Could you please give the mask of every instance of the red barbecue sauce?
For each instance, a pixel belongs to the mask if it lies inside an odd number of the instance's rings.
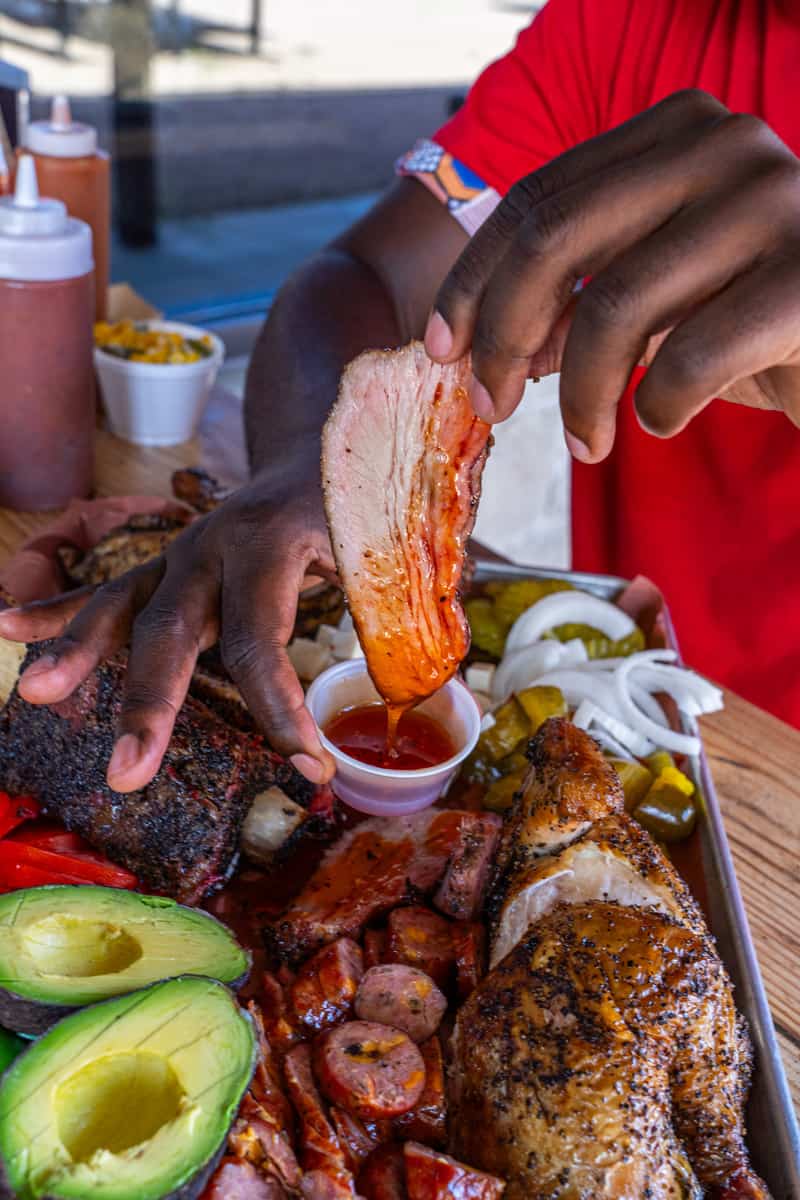
[[[401,715],[392,750],[388,750],[387,741],[388,727],[386,707],[379,702],[345,709],[326,725],[324,732],[331,742],[349,756],[370,765],[395,770],[414,770],[434,766],[446,761],[455,754],[455,748],[448,734],[440,724],[424,714],[411,710]]]

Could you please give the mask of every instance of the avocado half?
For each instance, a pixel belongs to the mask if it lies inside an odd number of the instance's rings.
[[[29,1047],[11,1066],[0,1081],[0,1196],[5,1200],[193,1200],[201,1193],[223,1153],[227,1135],[254,1070],[256,1047],[252,1023],[226,987],[213,980],[192,976],[172,980],[74,1012]]]
[[[209,977],[236,987],[246,979],[251,960],[227,928],[209,914],[177,904],[174,900],[105,887],[52,885],[15,891],[0,897],[0,1025],[24,1034],[40,1034],[74,1009],[138,989],[173,976],[193,974]]]

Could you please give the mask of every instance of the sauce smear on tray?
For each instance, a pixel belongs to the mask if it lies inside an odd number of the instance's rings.
[[[386,706],[378,702],[345,709],[324,727],[326,736],[348,756],[370,765],[395,770],[414,770],[434,766],[446,761],[454,755],[455,748],[448,734],[440,724],[424,714],[414,711],[406,711],[401,715],[399,725],[390,744]]]

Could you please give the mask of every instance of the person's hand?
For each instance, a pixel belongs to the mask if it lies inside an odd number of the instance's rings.
[[[313,782],[324,783],[333,775],[333,760],[321,747],[314,723],[304,704],[303,690],[285,650],[292,634],[300,588],[307,572],[332,577],[335,571],[317,482],[304,488],[298,479],[289,484],[251,482],[207,516],[197,519],[159,557],[95,591],[87,589],[0,613],[0,636],[29,643],[55,637],[54,646],[21,676],[19,693],[31,703],[55,703],[69,696],[99,663],[130,642],[130,652],[118,738],[108,770],[109,785],[124,793],[145,786],[157,771],[170,738],[176,714],[185,697],[198,653],[220,640],[224,663],[250,710],[275,749],[291,757],[295,766]]]
[[[618,403],[637,362],[649,367],[635,394],[636,411],[643,428],[661,437],[675,435],[716,396],[759,407],[781,410],[800,425],[800,162],[760,119],[731,113],[710,95],[695,91],[676,94],[617,129],[574,148],[517,183],[467,246],[439,291],[426,332],[427,353],[441,362],[451,361],[471,350],[474,375],[473,404],[484,420],[503,421],[518,405],[526,378],[561,370],[560,395],[567,442],[575,458],[591,463],[605,458],[613,444]],[[591,280],[576,297],[574,287],[588,275]]]

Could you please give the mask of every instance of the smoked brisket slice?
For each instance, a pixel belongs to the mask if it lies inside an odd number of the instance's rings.
[[[412,706],[438,690],[454,675],[469,649],[469,626],[461,604],[460,589],[467,543],[476,515],[482,473],[490,441],[490,426],[476,417],[467,392],[472,375],[468,359],[444,366],[429,360],[421,343],[414,342],[396,351],[367,351],[349,364],[342,375],[337,402],[327,420],[322,436],[322,477],[325,509],[338,572],[373,682],[383,699],[398,711]]]
[[[275,784],[306,808],[314,789],[284,760],[266,748],[261,737],[234,729],[191,696],[178,713],[172,738],[159,773],[145,789],[125,795],[111,791],[105,780],[121,701],[124,659],[104,663],[69,699],[51,706],[32,706],[21,699],[16,688],[0,714],[0,787],[14,794],[33,794],[47,811],[117,863],[136,873],[145,889],[173,896],[184,902],[196,902],[230,876],[236,864],[240,828],[254,795]],[[29,649],[23,668],[47,650],[47,643]]]

